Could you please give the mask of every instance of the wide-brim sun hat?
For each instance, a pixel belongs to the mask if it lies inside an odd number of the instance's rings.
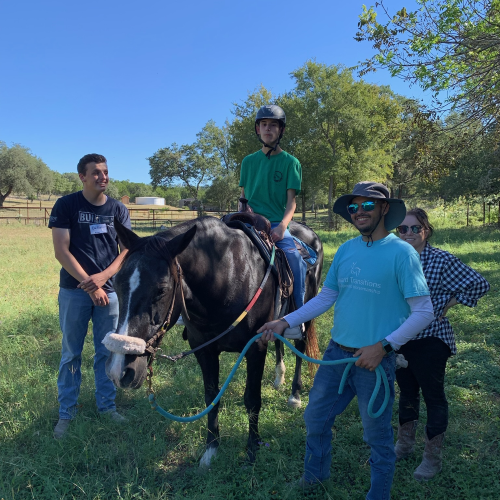
[[[389,210],[385,217],[385,228],[389,231],[394,229],[402,223],[406,215],[406,207],[402,199],[390,198],[390,194],[388,188],[382,184],[371,181],[362,181],[355,185],[351,194],[340,196],[335,202],[333,208],[333,212],[340,215],[349,222],[352,223],[351,215],[348,211],[347,208],[354,198],[359,197],[364,197],[377,200],[382,200],[389,203]]]

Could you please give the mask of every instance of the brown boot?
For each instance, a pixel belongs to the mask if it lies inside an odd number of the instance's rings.
[[[413,453],[416,439],[416,431],[418,420],[414,420],[398,426],[398,439],[395,446],[396,460],[398,461],[406,458]]]
[[[423,460],[414,473],[414,478],[418,481],[427,481],[431,479],[442,470],[442,450],[445,434],[446,433],[442,433],[429,440],[427,436],[427,429],[425,435],[425,447],[423,455]]]

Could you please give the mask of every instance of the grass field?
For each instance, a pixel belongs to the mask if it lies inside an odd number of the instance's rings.
[[[206,430],[206,419],[187,425],[164,420],[149,408],[144,388],[134,392],[118,391],[117,405],[130,421],[119,427],[99,418],[95,408],[92,364],[93,348],[89,334],[83,353],[83,380],[80,398],[80,411],[66,440],[54,441],[52,431],[58,417],[56,383],[61,337],[57,318],[58,264],[53,257],[50,231],[46,228],[13,224],[0,227],[0,499],[252,499],[297,499],[287,483],[301,476],[305,442],[303,409],[293,411],[286,406],[293,363],[292,354],[286,352],[287,386],[282,392],[273,390],[273,356],[268,357],[263,384],[263,406],[260,423],[263,445],[254,467],[244,468],[244,451],[247,433],[247,418],[243,402],[244,369],[240,369],[222,401],[220,419],[222,438],[218,456],[207,473],[200,475],[197,462],[202,453]],[[459,354],[449,361],[446,390],[450,405],[450,425],[445,445],[443,473],[427,484],[417,484],[411,477],[423,450],[423,424],[419,429],[419,445],[415,457],[397,465],[392,494],[394,499],[497,499],[500,495],[500,230],[493,228],[452,229],[441,225],[434,238],[435,245],[452,252],[482,273],[491,282],[491,292],[473,309],[458,306],[449,313],[457,335]],[[314,498],[363,499],[369,487],[369,451],[362,441],[362,429],[355,400],[336,422],[333,440],[332,478]],[[176,414],[195,414],[204,407],[201,374],[194,358],[188,358],[176,365],[159,364],[155,382],[158,402]],[[354,233],[320,233],[326,248],[325,274],[338,246]],[[177,326],[164,341],[163,351],[176,353],[186,349]],[[320,350],[324,351],[329,339],[331,312],[319,319]],[[222,354],[222,380],[226,378],[236,358],[235,354]],[[312,381],[305,370],[304,407]]]

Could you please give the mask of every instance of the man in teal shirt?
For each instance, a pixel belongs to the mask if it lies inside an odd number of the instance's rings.
[[[389,500],[396,460],[391,422],[394,397],[395,359],[394,352],[428,326],[434,318],[430,295],[417,252],[409,245],[401,245],[396,236],[388,232],[396,227],[405,219],[406,209],[402,200],[390,198],[388,189],[380,183],[366,181],[358,183],[351,194],[342,196],[335,202],[333,210],[355,226],[361,235],[344,243],[337,251],[320,294],[308,302],[300,309],[279,320],[267,323],[257,331],[263,333],[263,342],[274,340],[273,332],[280,334],[287,328],[317,317],[335,304],[332,339],[324,355],[323,360],[344,360],[356,357],[357,361],[349,373],[343,393],[338,394],[345,365],[319,366],[304,416],[307,432],[304,474],[300,481],[301,488],[312,488],[330,477],[332,429],[336,416],[341,414],[356,395],[364,430],[363,438],[370,447],[371,486],[366,498],[370,500]],[[380,363],[389,380],[390,397],[386,409],[377,419],[368,415],[368,404],[375,386],[375,369]],[[384,397],[381,390],[374,403],[374,408],[380,408]]]
[[[302,172],[300,163],[296,158],[282,150],[279,144],[286,125],[286,117],[284,111],[278,105],[267,105],[260,108],[257,114],[255,122],[255,131],[263,145],[261,150],[244,158],[241,168],[240,183],[242,190],[242,197],[246,198],[253,211],[269,219],[271,223],[271,237],[278,247],[284,250],[294,277],[294,285],[293,296],[297,309],[304,304],[305,280],[307,265],[298,252],[293,239],[288,230],[288,226],[293,217],[296,207],[295,196],[301,189]]]

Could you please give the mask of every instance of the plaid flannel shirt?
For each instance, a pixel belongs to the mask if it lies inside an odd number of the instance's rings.
[[[416,336],[414,340],[433,336],[439,338],[449,346],[453,356],[457,352],[454,333],[447,316],[439,321],[445,307],[453,297],[461,304],[471,307],[475,307],[479,298],[486,294],[490,288],[489,283],[477,272],[462,262],[458,258],[446,251],[433,247],[428,242],[420,254],[422,267],[430,292],[431,300],[433,305],[435,318],[430,325]]]

